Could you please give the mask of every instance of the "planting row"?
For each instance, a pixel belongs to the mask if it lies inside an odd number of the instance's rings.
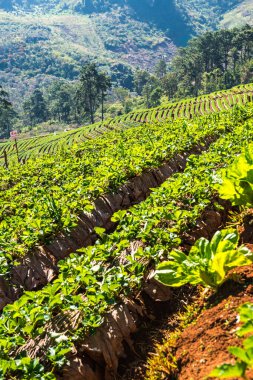
[[[219,119],[211,117],[186,123],[182,121],[157,125],[145,125],[122,132],[112,132],[100,138],[89,141],[70,151],[62,152],[55,156],[48,156],[35,160],[29,160],[24,166],[14,165],[10,171],[0,167],[0,187],[1,191],[0,210],[0,274],[9,273],[11,260],[21,257],[31,249],[42,242],[48,242],[51,237],[59,231],[67,232],[76,225],[80,211],[91,212],[93,207],[93,201],[102,194],[116,191],[129,179],[139,175],[145,170],[157,167],[178,153],[189,150],[208,136],[216,136],[224,130],[224,125],[234,118],[233,114],[229,114]]]
[[[96,231],[102,236],[94,247],[88,247],[73,255],[59,264],[59,276],[55,281],[39,291],[26,293],[14,304],[6,306],[0,319],[0,337],[1,355],[0,368],[3,378],[28,378],[53,379],[61,373],[63,367],[68,365],[70,355],[75,356],[77,351],[86,347],[85,338],[102,324],[104,314],[121,300],[120,295],[127,295],[140,287],[150,262],[157,262],[162,258],[166,258],[171,249],[181,243],[182,232],[199,227],[196,221],[207,207],[213,209],[222,207],[215,203],[211,204],[219,178],[220,167],[228,165],[253,137],[253,121],[245,110],[237,110],[230,119],[224,119],[223,134],[216,142],[211,145],[208,151],[199,156],[190,156],[184,173],[175,174],[159,188],[154,190],[147,200],[127,211],[120,211],[114,215],[113,220],[118,222],[117,230],[109,235],[105,235],[102,229]]]
[[[216,232],[210,241],[202,237],[191,248],[187,254],[185,248],[171,250],[168,255],[169,260],[158,264],[155,277],[164,284],[171,287],[180,287],[185,284],[200,285],[205,288],[204,293],[209,295],[201,312],[195,314],[196,321],[191,325],[185,328],[183,323],[177,331],[168,333],[169,338],[162,345],[157,347],[155,356],[149,358],[147,379],[159,379],[164,378],[163,373],[167,376],[179,379],[192,378],[207,379],[211,378],[232,379],[251,379],[253,367],[253,309],[253,305],[245,302],[252,301],[252,265],[253,261],[252,240],[252,226],[253,184],[252,172],[253,168],[253,147],[251,143],[245,150],[243,154],[237,157],[232,164],[220,172],[220,180],[216,187],[220,197],[229,201],[232,206],[241,206],[235,210],[240,210],[239,215],[234,212],[231,217],[238,230],[231,228],[231,219],[227,229]],[[230,345],[228,349],[230,355],[223,348]],[[247,245],[239,245],[239,237],[242,242]],[[236,310],[240,304],[238,317]],[[194,308],[199,309],[198,301]]]
[[[180,118],[193,118],[197,116],[210,114],[216,112],[225,111],[237,104],[241,105],[246,103],[252,101],[253,89],[253,84],[249,84],[236,87],[230,90],[218,92],[213,94],[200,96],[197,98],[188,99],[151,109],[137,111],[105,121],[104,123],[97,123],[93,125],[84,127],[74,130],[53,135],[44,136],[21,140],[18,142],[19,150],[19,156],[20,160],[26,160],[30,157],[46,154],[54,154],[61,149],[86,140],[95,138],[106,132],[113,130],[124,130],[139,124],[140,123],[151,122],[157,122],[163,120],[174,120]],[[10,159],[16,160],[16,151],[13,143],[8,142],[0,144],[0,157],[5,149]]]

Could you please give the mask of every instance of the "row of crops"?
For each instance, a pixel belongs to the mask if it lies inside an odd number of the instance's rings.
[[[2,191],[0,203],[0,274],[9,273],[11,262],[23,257],[29,251],[40,244],[46,242],[59,231],[69,231],[76,226],[78,215],[82,211],[91,212],[93,208],[93,203],[100,195],[115,191],[129,179],[139,175],[144,171],[159,166],[181,152],[188,151],[193,147],[202,142],[209,136],[218,136],[224,129],[224,120],[231,117],[226,115],[220,120],[220,116],[211,116],[186,122],[178,120],[173,123],[147,124],[123,131],[106,133],[100,138],[87,141],[68,151],[60,152],[54,156],[48,155],[32,160],[28,160],[25,165],[15,165],[9,170],[0,167],[0,190]]]
[[[124,130],[144,122],[158,122],[164,120],[174,120],[180,118],[191,118],[200,115],[204,115],[216,112],[225,111],[237,104],[242,105],[252,100],[253,94],[253,84],[240,85],[228,91],[222,91],[208,95],[204,95],[197,98],[188,99],[152,109],[137,111],[105,121],[104,123],[97,123],[93,125],[84,127],[74,130],[57,134],[52,134],[28,139],[20,140],[18,144],[19,152],[19,157],[21,161],[25,160],[30,157],[46,154],[54,154],[59,150],[63,150],[77,143],[98,137],[105,132],[112,130]],[[16,151],[13,142],[0,143],[0,157],[5,149],[10,159],[16,159]],[[3,157],[0,162],[4,163]]]
[[[171,250],[168,254],[168,260],[156,265],[156,278],[162,283],[170,287],[180,287],[186,285],[198,286],[198,291],[203,291],[204,299],[204,305],[200,308],[192,319],[193,323],[188,326],[184,321],[181,332],[170,332],[175,337],[169,338],[170,342],[165,341],[163,347],[159,347],[160,357],[158,351],[149,364],[149,370],[148,379],[158,379],[163,378],[163,373],[173,378],[184,379],[186,371],[190,378],[196,378],[196,371],[198,379],[252,379],[253,361],[253,315],[252,292],[247,292],[252,285],[253,250],[252,245],[252,226],[253,184],[252,172],[253,168],[253,143],[246,144],[245,149],[241,155],[235,157],[233,162],[219,172],[219,180],[216,186],[217,193],[221,199],[228,201],[233,210],[227,223],[226,228],[215,232],[210,241],[202,236],[190,249],[184,250],[183,245],[178,249]],[[193,347],[189,355],[189,344],[186,337],[188,333],[191,337],[190,342]],[[195,313],[193,307],[200,307],[196,301],[191,306],[191,312]],[[170,354],[166,356],[165,351],[169,350]],[[244,234],[247,228],[250,234]],[[190,362],[193,355],[194,361]],[[216,356],[218,360],[215,366]]]
[[[149,263],[156,263],[165,258],[171,249],[180,245],[183,232],[194,228],[196,221],[207,208],[220,209],[220,205],[214,202],[217,185],[220,181],[220,171],[234,160],[235,155],[240,153],[253,138],[253,114],[251,108],[236,108],[229,112],[205,118],[158,125],[147,125],[108,135],[67,152],[57,160],[50,158],[29,162],[20,168],[14,166],[11,172],[1,168],[1,187],[4,198],[1,202],[1,238],[1,249],[5,250],[1,257],[3,269],[7,267],[3,260],[21,255],[38,242],[38,237],[50,235],[55,228],[71,228],[74,224],[74,216],[79,207],[90,209],[92,200],[103,192],[116,189],[131,176],[138,175],[146,168],[156,167],[180,150],[185,150],[209,136],[216,136],[216,140],[202,155],[191,155],[183,173],[175,173],[161,186],[153,191],[146,200],[126,211],[119,211],[112,218],[118,222],[116,230],[109,235],[100,230],[101,239],[92,247],[84,248],[59,263],[59,275],[56,279],[41,290],[26,293],[14,303],[5,307],[0,320],[0,373],[3,379],[55,379],[68,364],[69,355],[75,356],[87,337],[102,324],[104,315],[122,300],[121,295],[127,296],[140,288]],[[59,322],[75,318],[71,326]],[[137,250],[131,250],[132,242],[139,243]],[[18,234],[17,224],[23,233]],[[53,321],[58,321],[57,330]],[[29,222],[23,225],[25,217]]]

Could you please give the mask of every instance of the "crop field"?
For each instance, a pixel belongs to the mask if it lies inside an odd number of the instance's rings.
[[[20,140],[18,141],[19,159],[24,161],[31,157],[35,157],[46,154],[55,154],[58,150],[67,149],[74,144],[78,144],[84,141],[99,137],[102,134],[111,130],[115,131],[128,129],[138,125],[140,123],[153,123],[160,122],[164,120],[175,120],[179,118],[183,118],[190,119],[198,116],[225,111],[237,104],[245,104],[253,100],[253,84],[248,84],[235,87],[230,90],[215,93],[181,101],[152,109],[143,110],[137,111],[108,120],[103,123],[97,123],[93,125],[82,127],[75,130],[60,133]],[[17,160],[16,150],[13,142],[0,142],[0,163],[4,164],[3,151],[5,150],[8,156],[9,160]]]
[[[114,128],[91,139],[85,139],[77,145],[69,143],[70,149],[50,149],[50,155],[27,160],[23,165],[13,163],[9,170],[0,166],[0,272],[1,276],[0,287],[2,313],[0,317],[0,379],[40,379],[45,380],[78,378],[99,380],[115,378],[125,345],[131,345],[131,336],[148,317],[145,301],[148,295],[156,302],[161,299],[159,288],[171,303],[175,294],[171,289],[184,287],[184,294],[197,287],[199,293],[217,294],[218,290],[228,279],[237,281],[239,277],[228,277],[229,270],[251,265],[253,258],[250,247],[239,247],[239,236],[235,229],[217,232],[226,221],[229,209],[240,214],[243,207],[250,208],[253,202],[252,189],[253,148],[250,144],[253,137],[253,111],[251,105],[242,106],[249,100],[250,86],[245,87],[246,98],[241,89],[233,90],[230,101],[239,104],[231,109],[227,93],[226,102],[221,94],[208,102],[181,102],[174,111],[157,109],[135,115],[134,128]],[[172,367],[179,379],[193,378],[190,372],[178,374],[169,359],[159,362],[160,355],[155,354],[156,361],[151,359],[145,375],[135,379],[165,379]],[[86,230],[95,237],[95,244],[89,243],[81,247],[74,244]],[[214,365],[224,364],[221,360],[201,374],[200,380],[215,370],[216,379],[222,370]],[[244,376],[251,365],[239,362],[235,370]],[[113,223],[108,229],[102,218],[108,213],[110,198],[113,212],[107,218]],[[45,281],[39,284],[32,265],[44,275]],[[144,183],[150,191],[139,197]],[[132,126],[132,116],[127,115],[124,122]],[[37,144],[44,146],[43,138],[37,138]],[[193,118],[192,112],[205,114]],[[59,254],[64,247],[64,258]],[[143,121],[140,126],[136,119]]]

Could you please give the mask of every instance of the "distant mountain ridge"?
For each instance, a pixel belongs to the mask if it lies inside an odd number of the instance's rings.
[[[81,64],[89,59],[98,61],[106,70],[110,70],[115,81],[121,78],[121,85],[129,87],[131,80],[131,68],[139,67],[151,70],[157,61],[164,57],[168,62],[176,52],[176,47],[185,44],[192,35],[201,33],[208,29],[214,29],[236,12],[237,20],[243,23],[246,3],[250,4],[250,0],[0,0],[0,83],[12,93],[21,97],[40,84],[46,85],[56,78],[71,80],[77,78]]]
[[[47,0],[0,0],[0,9],[10,12],[55,13],[54,14],[70,12],[74,12],[80,14],[87,14],[109,12],[116,8],[121,8],[125,12],[128,10],[134,18],[142,21],[155,23],[157,27],[166,30],[175,43],[183,43],[188,40],[190,36],[196,32],[200,32],[206,28],[215,28],[223,18],[226,13],[234,10],[238,6],[251,1],[247,0],[152,0]]]

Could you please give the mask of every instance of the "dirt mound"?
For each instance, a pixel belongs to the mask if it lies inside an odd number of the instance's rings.
[[[174,354],[177,361],[178,367],[174,375],[177,380],[202,380],[207,379],[210,372],[218,365],[225,363],[234,363],[234,358],[228,351],[228,347],[241,345],[242,339],[238,338],[235,331],[238,327],[238,307],[247,302],[253,302],[253,265],[241,269],[234,271],[241,276],[241,282],[227,281],[218,293],[212,296],[207,307],[193,324],[186,328],[178,340],[176,350]],[[252,373],[248,373],[249,379],[253,379],[253,370]]]

